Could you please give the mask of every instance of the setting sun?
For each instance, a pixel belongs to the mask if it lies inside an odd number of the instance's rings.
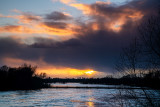
[[[89,69],[79,69],[64,67],[53,67],[49,68],[40,68],[36,71],[38,71],[38,73],[43,73],[41,72],[45,73],[51,77],[58,78],[71,78],[86,77],[103,77],[103,76],[107,74],[105,73],[101,73],[103,72],[96,71]]]
[[[89,74],[93,74],[95,72],[93,71],[87,71],[84,73]]]

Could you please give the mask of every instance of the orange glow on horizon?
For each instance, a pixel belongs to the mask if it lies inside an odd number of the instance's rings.
[[[57,78],[73,78],[84,77],[88,77],[86,78],[91,77],[95,77],[98,72],[90,69],[79,69],[64,67],[58,67],[60,68],[53,67],[55,68],[43,69],[39,69],[38,72],[39,73],[43,72],[47,74],[52,77]]]
[[[108,74],[107,73],[96,71],[92,69],[78,69],[69,67],[57,66],[52,65],[48,64],[45,62],[44,62],[42,58],[36,61],[32,61],[19,59],[13,58],[5,58],[2,60],[10,66],[16,67],[20,66],[20,65],[25,63],[30,64],[34,66],[38,64],[37,72],[35,72],[39,74],[42,73],[46,73],[47,75],[47,77],[58,78],[77,78],[81,77],[90,78],[95,78],[104,77]]]

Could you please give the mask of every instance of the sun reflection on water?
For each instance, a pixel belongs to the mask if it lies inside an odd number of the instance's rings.
[[[90,107],[94,107],[94,101],[93,103],[94,98],[89,98],[88,100],[90,101],[86,102],[86,105]]]

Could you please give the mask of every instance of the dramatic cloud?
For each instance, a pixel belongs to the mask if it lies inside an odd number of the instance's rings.
[[[118,6],[109,2],[98,2],[88,5],[90,4],[77,4],[79,3],[70,4],[70,6],[74,7],[82,11],[83,14],[88,16],[90,19],[98,21],[92,26],[94,26],[93,28],[103,27],[104,28],[115,31],[115,32],[119,32],[125,24],[126,24],[130,23],[135,24],[144,18],[142,17],[148,15],[153,14],[158,7],[159,1],[157,0],[152,1],[146,0],[140,1],[142,0],[135,0],[137,1],[132,1],[126,4]],[[102,25],[96,25],[98,24],[104,24]],[[155,5],[156,4],[158,5]],[[100,29],[102,28],[99,28]]]
[[[16,25],[12,25],[0,26],[0,33],[4,33],[27,34],[39,34],[55,36],[68,36],[68,38],[70,38],[69,36],[73,37],[74,33],[75,32],[71,29],[76,25],[74,25],[68,22],[62,22],[58,20],[68,20],[72,18],[68,15],[64,15],[66,14],[58,12],[53,12],[50,14],[48,14],[45,16],[44,17],[36,15],[29,13],[21,12],[21,11],[17,13],[19,13],[22,15],[11,15],[7,16],[3,15],[0,15],[1,18],[11,18],[18,19],[18,24]],[[16,11],[18,11],[17,9]],[[62,38],[63,40],[63,37]]]
[[[127,34],[122,37],[113,33],[109,33],[104,31],[100,31],[96,32],[89,32],[85,35],[81,35],[77,38],[68,40],[63,42],[58,42],[49,39],[35,38],[35,43],[31,45],[25,45],[18,42],[13,39],[1,39],[0,44],[2,49],[0,54],[1,58],[8,57],[12,57],[25,60],[30,60],[32,61],[39,60],[41,57],[45,63],[56,65],[59,66],[67,66],[72,68],[83,69],[89,68],[92,69],[99,71],[106,71],[113,67],[113,62],[116,61],[112,58],[118,58],[118,54],[123,46],[127,44],[129,38],[131,37],[127,35]],[[8,45],[12,44],[13,48],[10,50],[6,50],[8,46]],[[1,45],[1,44],[5,44],[6,42],[6,45]],[[11,53],[7,55],[6,53]]]
[[[26,44],[20,40],[17,40],[13,38],[0,38],[0,59],[2,59],[0,63],[2,64],[5,62],[11,62],[11,59],[19,59],[22,63],[22,61],[35,62],[41,65],[40,62],[47,65],[56,66],[66,67],[68,69],[75,69],[84,70],[89,69],[97,71],[106,72],[114,72],[114,64],[118,58],[122,48],[127,46],[137,33],[137,26],[142,22],[148,17],[156,13],[159,2],[158,0],[152,0],[154,1],[146,0],[137,0],[129,2],[123,5],[118,6],[113,4],[109,2],[98,2],[91,4],[79,4],[74,1],[70,0],[65,1],[61,0],[63,3],[81,10],[87,20],[80,19],[72,17],[63,13],[57,12],[53,12],[40,17],[36,15],[30,14],[22,14],[16,17],[24,16],[21,18],[17,18],[24,24],[20,25],[8,25],[0,27],[0,33],[6,32],[11,34],[16,33],[28,34],[30,33],[54,36],[63,36],[63,38],[69,36],[69,38],[62,41],[55,38],[33,37],[28,40],[33,40],[32,44]],[[15,17],[13,16],[5,16],[8,17]],[[5,17],[2,14],[1,17]]]
[[[1,59],[0,63],[6,64],[12,66],[17,66],[20,64],[25,63],[29,63],[33,65],[37,65],[38,64],[39,69],[38,71],[40,72],[44,71],[48,74],[55,77],[60,76],[58,73],[59,72],[64,72],[61,76],[62,77],[68,77],[65,75],[67,72],[71,75],[67,76],[69,77],[73,77],[88,76],[84,73],[91,70],[94,70],[89,66],[85,66],[79,67],[78,64],[74,64],[71,60],[73,60],[70,58],[74,57],[77,57],[77,60],[79,60],[78,56],[75,55],[73,56],[73,52],[74,52],[77,46],[74,46],[75,43],[70,42],[62,44],[51,40],[39,38],[35,39],[40,42],[42,43],[38,43],[31,46],[19,43],[19,42],[13,39],[9,38],[1,38],[0,41],[0,49],[1,47],[0,58]],[[96,77],[97,75],[102,76],[104,76],[104,74],[100,72],[96,72],[95,70]],[[67,65],[65,64],[67,60],[71,62]],[[74,47],[69,50],[66,48],[71,47],[73,47],[72,46]],[[44,47],[44,42],[47,45],[45,46]],[[8,49],[9,45],[11,49]],[[49,56],[53,56],[51,57],[49,59]],[[63,51],[66,50],[67,50],[67,52]],[[60,61],[64,61],[64,63],[62,62]],[[40,47],[40,48],[38,47],[39,45]],[[71,55],[68,54],[71,53]],[[63,56],[66,55],[68,56]],[[58,64],[57,62],[58,60]]]

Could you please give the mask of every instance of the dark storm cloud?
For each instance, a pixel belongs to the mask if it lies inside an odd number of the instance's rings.
[[[29,46],[25,44],[20,43],[19,41],[12,38],[0,38],[0,56],[1,62],[3,58],[7,58],[8,57],[13,58],[17,58],[27,60],[33,60],[31,61],[38,59],[41,55],[42,57],[43,51],[42,53],[41,49],[37,49],[29,48]]]
[[[42,57],[43,57],[43,61],[47,62],[49,64],[64,66],[66,66],[81,69],[86,68],[90,68],[101,71],[105,71],[108,69],[113,67],[116,60],[117,59],[122,47],[126,45],[130,38],[128,35],[123,35],[123,37],[119,37],[121,36],[113,33],[109,33],[105,31],[99,31],[97,32],[91,32],[83,36],[82,35],[77,38],[68,40],[63,42],[58,42],[53,40],[41,38],[35,38],[35,43],[31,45],[26,45],[19,43],[13,39],[6,38],[4,39],[0,39],[0,43],[2,51],[1,51],[0,55],[3,59],[3,57],[8,57],[19,58],[25,60],[30,60],[32,61],[37,60]],[[9,46],[10,48],[10,44],[12,49],[8,49]],[[12,53],[7,55],[6,54],[6,53]],[[5,44],[6,45],[1,45],[1,44]]]
[[[65,14],[60,12],[55,11],[51,13],[46,15],[45,19],[48,20],[60,21],[61,20],[70,20],[72,18],[70,16],[66,15]]]
[[[14,48],[19,48],[19,44],[16,43],[18,42],[11,40],[13,39],[7,38],[8,39],[4,38],[1,38],[0,41],[0,57],[2,58],[6,56],[11,56],[15,54],[14,51],[15,50],[17,50]]]
[[[108,72],[112,71],[114,67],[114,64],[118,58],[122,48],[128,46],[128,45],[137,33],[137,26],[134,21],[135,20],[127,20],[123,26],[121,31],[117,32],[112,31],[104,28],[106,21],[102,19],[109,15],[115,19],[124,14],[126,14],[126,17],[133,14],[123,10],[128,9],[134,9],[143,13],[143,17],[151,15],[151,13],[149,10],[157,10],[154,8],[159,4],[158,0],[153,0],[153,4],[150,0],[144,0],[144,2],[140,1],[141,0],[136,0],[122,6],[118,7],[108,7],[103,5],[97,4],[92,4],[90,9],[96,10],[99,14],[92,14],[95,23],[98,24],[98,30],[93,30],[92,26],[93,22],[85,23],[82,22],[77,24],[80,26],[78,29],[72,29],[77,32],[76,37],[68,40],[59,42],[54,40],[42,38],[34,38],[35,43],[31,45],[22,44],[17,41],[13,39],[6,38],[0,39],[0,49],[1,47],[0,56],[1,58],[6,57],[13,57],[22,59],[27,60],[35,60],[43,57],[43,61],[49,64],[72,67],[75,68],[92,68],[99,71]],[[47,19],[60,20],[66,20],[66,18],[61,14],[53,12],[53,13],[46,16]],[[46,26],[55,27],[65,28],[66,25],[64,23],[60,24],[54,22],[50,23],[51,22],[45,22]],[[144,19],[142,18],[138,20],[135,22],[139,23]],[[156,3],[157,5],[152,5]]]
[[[139,1],[134,1],[119,7],[111,6],[107,7],[106,5],[94,4],[91,5],[91,8],[96,10],[99,13],[103,15],[103,17],[100,15],[96,14],[92,14],[92,16],[96,16],[91,18],[96,19],[96,23],[98,24],[99,29],[96,31],[93,30],[92,25],[92,20],[91,22],[86,24],[86,23],[81,22],[80,26],[82,26],[78,29],[74,29],[74,30],[79,33],[75,36],[78,38],[76,38],[61,42],[49,42],[40,42],[32,45],[32,47],[45,47],[46,51],[45,54],[44,61],[49,63],[54,64],[72,67],[81,68],[90,67],[97,70],[103,71],[107,71],[107,69],[115,67],[114,66],[114,64],[118,58],[122,48],[128,46],[131,41],[137,33],[137,26],[128,16],[128,19],[124,25],[122,26],[123,28],[119,33],[104,29],[105,24],[106,24],[104,20],[106,16],[110,16],[111,18],[115,19],[124,14],[127,16],[132,15],[136,12],[138,11],[142,12],[146,16],[151,14],[149,10],[156,10],[153,4],[159,2],[156,0],[152,2],[155,2],[151,4],[149,0],[143,2]],[[140,22],[144,19],[138,19],[136,23]],[[129,12],[128,10],[126,11],[125,9],[129,9]],[[50,49],[46,49],[47,46]]]
[[[132,12],[125,9],[139,10],[145,12],[155,12],[155,8],[156,10],[160,5],[160,4],[159,0],[134,0],[130,2],[129,2],[126,4],[118,6],[110,4],[107,5],[102,3],[94,3],[88,6],[94,11],[96,11],[101,14],[105,15],[109,15],[120,14],[126,12]]]
[[[98,2],[96,3],[90,4],[92,5],[87,5],[87,8],[89,8],[89,16],[90,16],[94,19],[98,20],[98,22],[102,22],[103,23],[104,21],[107,22],[115,21],[120,18],[125,18],[126,21],[136,21],[133,19],[136,19],[137,17],[137,19],[141,17],[141,15],[145,17],[144,18],[151,15],[152,13],[152,15],[157,13],[157,9],[160,7],[160,3],[159,0],[134,0],[132,1],[127,3],[123,5],[118,6],[113,4],[106,4],[105,2],[99,3]]]

